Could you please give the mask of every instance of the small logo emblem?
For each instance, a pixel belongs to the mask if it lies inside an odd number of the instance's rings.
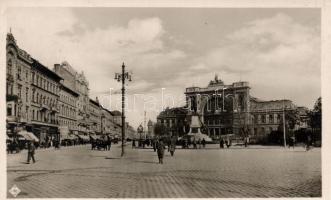
[[[22,191],[14,184],[10,190],[8,191],[15,197]]]

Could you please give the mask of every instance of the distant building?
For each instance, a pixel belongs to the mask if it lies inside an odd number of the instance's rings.
[[[54,68],[53,70],[60,76],[64,79],[62,83],[64,86],[78,94],[78,97],[76,103],[76,111],[77,129],[79,134],[87,134],[89,130],[89,125],[90,127],[88,116],[89,118],[87,107],[88,109],[89,103],[89,84],[83,72],[79,73],[67,62],[65,61],[60,64],[54,64]]]
[[[89,101],[88,112],[89,124],[89,128],[88,132],[91,134],[101,134],[101,122],[102,108],[97,98],[94,102],[94,100],[90,99]]]
[[[203,133],[214,139],[218,139],[221,135],[230,134],[234,134],[241,137],[248,135],[252,138],[260,139],[267,136],[272,132],[282,130],[281,127],[283,119],[283,114],[293,111],[298,111],[300,113],[300,125],[296,125],[296,129],[308,127],[308,109],[303,107],[298,107],[289,100],[279,100],[263,101],[253,97],[250,94],[249,82],[237,82],[227,85],[215,75],[215,79],[210,82],[207,87],[188,87],[185,92],[187,105],[181,108],[168,108],[161,112],[157,118],[158,123],[165,125],[171,134],[183,134],[182,129],[178,132],[173,128],[175,124],[185,120],[189,121],[192,115],[198,115],[203,129]]]
[[[185,129],[186,117],[188,113],[186,108],[181,107],[178,107],[174,108],[167,108],[163,111],[157,116],[157,122],[165,127],[166,127],[167,131],[169,136],[175,135],[176,136],[181,136],[185,133]]]
[[[155,136],[154,131],[155,123],[150,120],[149,120],[147,124],[147,137],[152,138]]]
[[[77,117],[77,103],[79,95],[79,94],[74,91],[68,87],[62,84],[61,85],[60,95],[59,102],[59,125],[60,133],[62,137],[69,134],[78,134]]]

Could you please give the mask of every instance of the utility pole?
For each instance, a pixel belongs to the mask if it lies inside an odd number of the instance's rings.
[[[128,79],[129,81],[133,81],[131,79],[131,75],[127,72],[125,72],[125,66],[123,61],[122,68],[122,72],[120,73],[115,73],[115,80],[119,81],[117,82],[122,82],[122,146],[121,157],[125,156],[124,155],[124,151],[125,133],[125,80]]]

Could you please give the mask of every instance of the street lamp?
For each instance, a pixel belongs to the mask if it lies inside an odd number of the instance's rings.
[[[119,81],[117,82],[122,82],[122,146],[121,157],[125,156],[124,155],[124,148],[125,130],[125,80],[127,80],[132,81],[131,76],[132,75],[128,73],[130,72],[125,72],[125,66],[123,61],[122,68],[122,72],[120,73],[115,73],[115,80]]]

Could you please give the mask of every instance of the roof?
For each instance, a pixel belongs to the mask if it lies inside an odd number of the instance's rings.
[[[61,85],[61,89],[71,94],[76,97],[80,96],[79,95],[78,93],[73,90],[62,84]]]
[[[55,81],[59,81],[64,79],[57,74],[42,64],[37,60],[33,58],[32,59],[33,61],[32,66],[37,70],[41,72],[45,75],[55,80]]]
[[[97,106],[99,106],[101,105],[97,102],[91,99],[89,99],[90,102]]]

